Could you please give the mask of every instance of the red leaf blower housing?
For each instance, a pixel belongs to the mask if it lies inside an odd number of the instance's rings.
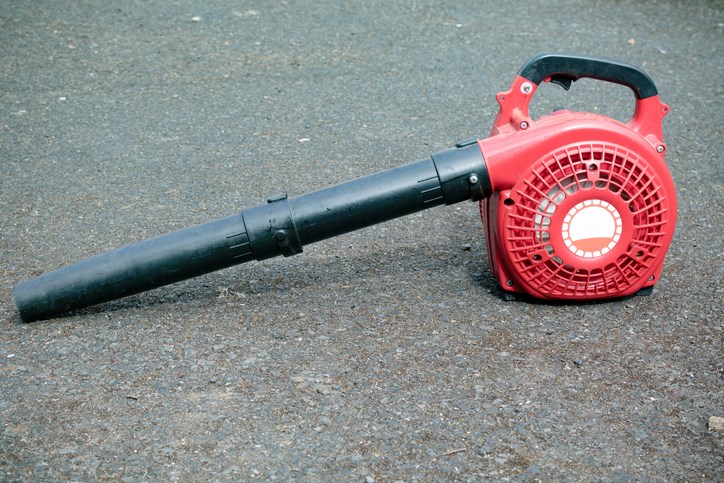
[[[677,209],[674,184],[664,160],[662,121],[670,109],[660,101],[654,84],[646,73],[634,66],[591,56],[545,52],[531,59],[522,67],[509,89],[496,95],[500,107],[489,138],[460,143],[427,159],[292,198],[285,195],[270,198],[266,204],[244,210],[237,214],[120,248],[59,269],[15,286],[13,292],[22,320],[31,321],[126,296],[244,262],[301,253],[304,245],[439,205],[479,200],[492,270],[506,294],[523,293],[546,300],[590,300],[618,297],[651,290],[659,277],[674,231]],[[632,119],[625,124],[602,115],[561,110],[533,121],[528,114],[529,103],[540,83],[548,80],[568,89],[573,81],[587,77],[624,85],[632,90],[637,101]]]
[[[509,90],[496,95],[500,107],[489,138],[478,142],[486,162],[494,194],[480,203],[492,270],[505,291],[524,292],[539,298],[584,300],[625,296],[654,285],[658,280],[674,231],[677,209],[674,184],[663,158],[666,150],[662,134],[662,120],[670,108],[660,101],[654,83],[644,72],[633,66],[586,56],[542,53],[528,62],[516,77]],[[559,111],[532,122],[528,115],[529,102],[541,81],[551,81],[569,89],[571,82],[583,77],[588,77],[625,85],[633,91],[636,101],[633,117],[626,125],[602,115]]]

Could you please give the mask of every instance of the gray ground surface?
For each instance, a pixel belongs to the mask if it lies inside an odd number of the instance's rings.
[[[722,480],[724,434],[706,428],[710,415],[724,416],[722,349],[722,102],[724,6],[721,2],[534,1],[520,2],[351,2],[346,7],[332,1],[218,2],[0,2],[0,209],[0,480],[188,480],[219,479],[378,480]],[[54,320],[23,325],[10,298],[12,284],[104,250],[254,206],[280,191],[298,194],[427,156],[463,138],[486,135],[496,111],[495,92],[506,89],[520,65],[537,51],[562,49],[605,55],[644,66],[673,110],[664,122],[669,162],[680,196],[680,220],[656,294],[601,304],[565,305],[503,301],[487,265],[483,233],[474,204],[440,208],[307,247],[302,256],[245,265]],[[561,105],[628,118],[634,101],[625,89],[582,80],[568,94],[546,84],[538,94],[535,107],[541,114]]]

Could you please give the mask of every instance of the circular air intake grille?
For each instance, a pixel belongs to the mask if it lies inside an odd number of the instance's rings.
[[[505,199],[502,239],[511,266],[523,283],[544,296],[565,298],[572,297],[592,298],[616,296],[637,285],[643,285],[664,253],[669,239],[666,228],[672,219],[663,185],[656,172],[642,157],[617,145],[593,143],[573,145],[552,153],[536,162],[511,190],[509,198]]]

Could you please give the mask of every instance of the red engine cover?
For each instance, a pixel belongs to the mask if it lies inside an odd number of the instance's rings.
[[[627,125],[601,115],[560,111],[533,121],[528,116],[528,103],[536,87],[519,76],[509,91],[497,94],[500,109],[490,138],[479,141],[496,194],[480,204],[492,269],[505,291],[526,293],[545,299],[598,299],[629,295],[657,283],[675,227],[677,206],[673,181],[664,161],[665,146],[662,141],[661,123],[669,108],[655,96],[637,102],[634,117]]]

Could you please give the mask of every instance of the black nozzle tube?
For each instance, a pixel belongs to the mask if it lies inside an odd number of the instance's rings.
[[[491,195],[491,184],[479,146],[474,144],[439,153],[427,159],[289,199],[286,195],[270,198],[267,204],[248,209],[237,214],[116,249],[45,274],[14,286],[13,296],[21,317],[26,322],[55,316],[74,310],[134,294],[248,261],[301,253],[304,245],[443,204],[451,204],[466,200],[478,200]]]

